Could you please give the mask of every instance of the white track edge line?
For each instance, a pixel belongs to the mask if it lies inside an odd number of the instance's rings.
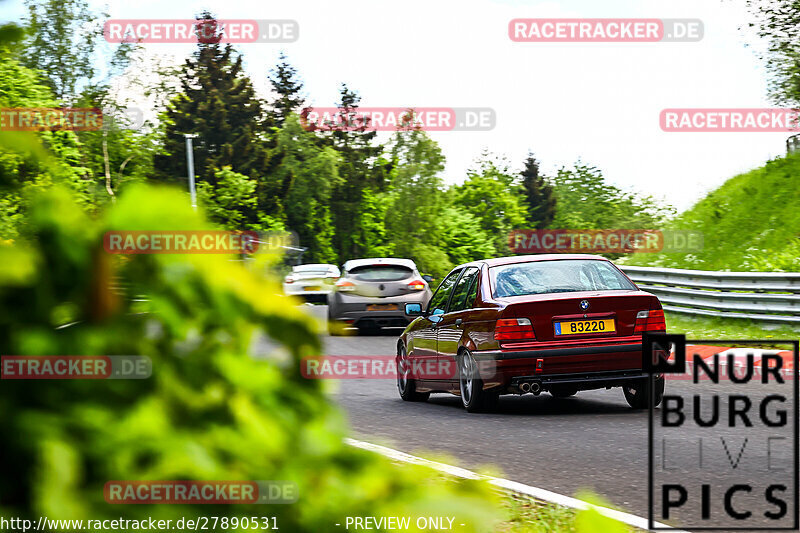
[[[604,516],[643,530],[648,530],[648,520],[643,517],[604,507],[594,505],[578,499],[506,479],[482,475],[466,469],[425,459],[383,446],[349,438],[344,438],[345,443],[351,446],[370,451],[380,454],[390,459],[429,467],[435,470],[451,475],[464,478],[477,480],[482,479],[497,487],[509,492],[526,495],[536,499],[562,506],[582,510],[592,508]],[[673,529],[669,526],[655,521],[654,526],[661,528],[669,528],[676,533],[687,533],[681,530]]]

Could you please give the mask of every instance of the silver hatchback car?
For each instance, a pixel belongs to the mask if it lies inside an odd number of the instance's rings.
[[[416,317],[405,314],[405,303],[419,303],[424,309],[432,295],[428,284],[420,274],[414,262],[408,259],[388,258],[371,258],[346,261],[344,265],[342,276],[334,285],[334,289],[328,296],[328,318],[332,323],[331,334],[341,334],[341,325],[356,327],[361,331],[378,330],[383,327],[405,327]]]
[[[310,302],[326,303],[327,295],[333,290],[334,282],[340,278],[339,268],[331,264],[306,264],[293,267],[291,272],[285,278],[283,284],[284,294],[297,296]]]

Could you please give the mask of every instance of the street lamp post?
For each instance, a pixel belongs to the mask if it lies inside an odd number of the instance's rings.
[[[197,134],[185,134],[186,142],[186,150],[188,173],[189,184],[191,199],[191,204],[194,210],[197,208],[196,199],[194,163],[192,140],[197,137]]]

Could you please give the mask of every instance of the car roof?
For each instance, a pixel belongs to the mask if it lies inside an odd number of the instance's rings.
[[[460,265],[460,267],[469,266],[476,266],[481,264],[485,264],[490,267],[513,264],[543,261],[570,260],[582,259],[587,260],[593,260],[610,261],[601,255],[583,254],[535,254],[533,255],[520,255],[486,259]]]
[[[348,271],[354,268],[363,266],[380,265],[395,265],[407,267],[413,269],[417,268],[415,262],[409,259],[397,258],[367,258],[363,259],[348,260],[344,264],[344,269]]]

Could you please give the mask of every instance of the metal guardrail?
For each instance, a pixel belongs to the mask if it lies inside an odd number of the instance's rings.
[[[685,314],[729,318],[744,318],[761,321],[794,324],[800,325],[800,273],[764,272],[722,272],[630,266],[620,265],[623,271],[642,289],[659,297],[665,310]]]

